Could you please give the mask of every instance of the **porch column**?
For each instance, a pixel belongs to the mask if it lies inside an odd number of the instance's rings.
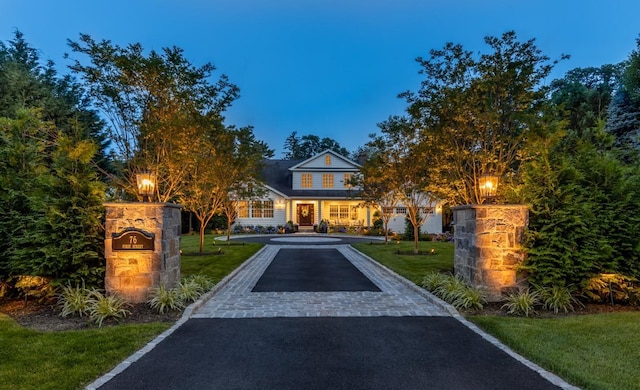
[[[322,219],[322,203],[324,203],[320,200],[318,200],[318,220],[313,223],[315,224],[319,224]]]

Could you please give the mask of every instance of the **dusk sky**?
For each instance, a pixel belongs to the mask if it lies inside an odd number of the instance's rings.
[[[123,0],[98,1],[83,0],[0,0],[0,41],[12,40],[15,29],[20,30],[32,47],[40,49],[42,59],[55,61],[61,74],[68,73],[63,53],[68,52],[67,39],[78,40],[80,32],[88,34],[97,40],[107,39],[122,46],[138,42],[146,49],[179,46],[194,66],[210,62],[217,67],[214,80],[223,72],[241,89],[241,96],[226,114],[226,123],[239,126],[252,125],[257,137],[267,142],[280,159],[285,138],[293,131],[332,138],[351,151],[364,144],[369,133],[377,132],[377,124],[392,115],[402,114],[406,104],[396,96],[406,90],[418,90],[421,79],[415,57],[428,57],[429,49],[441,49],[446,42],[461,43],[466,50],[485,51],[484,36],[497,36],[514,29],[520,41],[535,38],[537,46],[552,59],[558,59],[563,53],[571,55],[571,60],[560,62],[549,81],[561,77],[570,69],[617,63],[626,59],[635,46],[640,33],[640,1],[547,0],[529,1],[505,0],[243,0]]]

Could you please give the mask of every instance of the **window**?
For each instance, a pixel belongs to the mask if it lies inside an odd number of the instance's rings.
[[[421,210],[422,214],[426,215],[430,215],[434,213],[434,208],[432,207],[422,207]]]
[[[302,173],[302,184],[301,182],[302,188],[312,188],[313,186],[312,178],[312,174],[310,173]]]
[[[347,188],[352,188],[350,181],[352,178],[353,174],[349,173],[345,173],[343,179],[344,187]]]
[[[323,178],[322,187],[325,188],[333,188],[334,186],[334,175],[332,174],[323,174]]]
[[[331,166],[331,155],[326,155],[325,158],[325,165],[329,166],[330,164]]]
[[[353,220],[357,219],[357,207],[353,206],[345,205],[329,205],[329,215],[330,219],[335,221],[351,219]]]
[[[382,209],[382,213],[385,215],[390,215],[394,213],[394,211],[393,207],[383,207]]]
[[[397,207],[396,209],[396,213],[399,214],[407,214],[407,208],[405,207]]]
[[[249,206],[248,201],[239,201],[238,204],[238,218],[248,218],[249,216]]]
[[[252,218],[274,218],[274,204],[272,200],[266,200],[264,201],[255,201],[251,202],[251,212]]]

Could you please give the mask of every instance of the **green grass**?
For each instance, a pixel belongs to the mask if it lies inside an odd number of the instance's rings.
[[[39,332],[26,329],[16,324],[14,320],[4,314],[0,315],[0,389],[77,389],[88,384],[111,369],[126,357],[133,353],[171,325],[164,323],[155,323],[139,325],[124,325],[76,331],[50,332]]]
[[[407,253],[413,251],[414,242],[402,241],[398,244],[395,242],[390,242],[387,246],[381,241],[371,241],[371,243],[352,244],[355,248],[371,257],[400,275],[419,285],[426,273],[434,271],[439,272],[449,272],[453,273],[453,259],[454,245],[450,242],[435,242],[423,241],[419,242],[419,251],[429,253],[431,249],[435,249],[435,254],[413,255],[399,255],[395,252]]]
[[[120,325],[83,330],[56,332],[39,332],[23,328],[8,316],[0,314],[0,389],[80,389],[110,370],[122,361],[172,325],[167,323],[134,324]],[[213,239],[210,235],[206,237],[208,254],[198,255],[198,236],[183,236],[181,243],[183,254],[181,261],[181,276],[203,274],[218,281],[230,273],[264,245],[248,243],[243,246],[232,242],[231,246],[222,245],[222,255],[215,254],[217,248],[212,245]]]
[[[480,316],[469,317],[469,320],[475,323],[489,333],[497,337],[514,350],[548,370],[585,389],[640,389],[640,370],[637,365],[640,360],[640,336],[638,324],[640,324],[640,312],[619,313],[573,316],[553,318],[535,318]]]
[[[227,245],[226,241],[216,241],[213,246],[214,236],[205,236],[204,254],[199,254],[199,237],[196,235],[186,235],[181,237],[181,249],[183,252],[181,258],[181,276],[187,276],[198,274],[203,274],[217,281],[219,281],[235,269],[265,245],[256,243],[243,243],[231,241],[231,245]],[[222,250],[220,255],[218,249]]]

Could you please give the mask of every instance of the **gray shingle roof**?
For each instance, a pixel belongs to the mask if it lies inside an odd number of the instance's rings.
[[[288,169],[306,160],[298,159],[300,160],[264,160],[262,174],[265,184],[282,193],[290,197],[301,198],[349,198],[354,196],[354,191],[342,190],[292,190],[292,173]]]

